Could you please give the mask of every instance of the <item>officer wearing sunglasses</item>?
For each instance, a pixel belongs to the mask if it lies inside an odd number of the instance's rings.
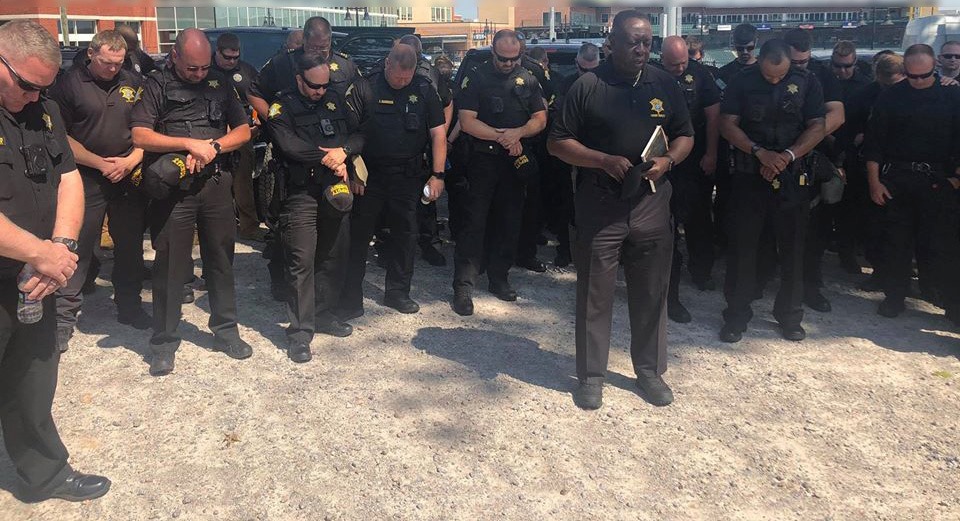
[[[956,79],[960,76],[960,41],[948,41],[941,46],[939,57],[939,73],[941,77]]]
[[[926,44],[914,44],[903,53],[906,79],[890,87],[879,96],[866,132],[864,147],[871,197],[874,203],[885,208],[884,228],[886,232],[883,261],[885,299],[878,307],[877,314],[893,319],[905,310],[904,301],[909,292],[914,251],[930,252],[926,263],[935,288],[939,288],[946,317],[960,324],[960,272],[956,268],[960,260],[960,244],[957,239],[959,229],[956,190],[960,186],[958,162],[960,154],[960,87],[941,85],[934,74],[936,59],[933,49]]]

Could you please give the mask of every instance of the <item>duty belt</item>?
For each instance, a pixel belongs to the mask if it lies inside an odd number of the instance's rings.
[[[898,170],[907,170],[919,173],[928,174],[942,173],[945,170],[942,165],[938,163],[916,162],[900,162],[896,161],[887,163],[887,168]]]

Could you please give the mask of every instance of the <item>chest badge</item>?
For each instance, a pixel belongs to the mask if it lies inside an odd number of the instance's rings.
[[[122,86],[119,90],[120,95],[126,102],[130,103],[134,103],[137,98],[137,93],[132,87],[126,86]]]
[[[281,104],[277,103],[273,103],[269,108],[268,117],[270,119],[274,119],[279,116],[280,116],[282,112],[282,108]]]
[[[521,86],[525,85],[525,82],[523,78],[521,77],[517,77],[515,81],[515,83],[517,86]]]
[[[207,83],[210,88],[219,88],[219,81],[217,80],[209,80]]]
[[[650,100],[651,112],[650,116],[653,117],[661,118],[665,117],[664,110],[664,106],[663,101],[658,98],[654,98]]]
[[[462,83],[461,84],[461,89],[466,89],[468,85],[470,77],[465,77]]]
[[[335,72],[339,70],[339,64],[335,62],[331,63],[330,62],[329,69],[334,72]]]
[[[333,102],[329,102],[325,105],[327,109],[328,110],[332,112],[333,112],[337,110],[337,106]]]
[[[5,139],[4,137],[0,137],[0,146],[5,146]]]
[[[793,94],[797,94],[799,90],[797,85],[792,83],[787,86],[787,89],[788,93]]]
[[[686,83],[691,84],[694,82],[694,78],[692,75],[688,74],[687,74],[684,79]]]
[[[53,129],[53,125],[52,120],[50,115],[46,113],[45,112],[42,116],[43,121],[44,121],[48,131],[52,131]]]
[[[241,74],[237,73],[235,73],[232,78],[235,82],[241,82],[243,81],[243,77]]]
[[[420,100],[419,99],[416,95],[410,95],[409,98],[408,97],[410,103],[416,103]]]

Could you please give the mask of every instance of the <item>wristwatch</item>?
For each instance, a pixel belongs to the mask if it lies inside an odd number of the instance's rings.
[[[755,143],[751,145],[751,155],[756,155],[763,147]]]
[[[441,171],[442,172],[432,172],[432,177],[434,177],[439,180],[444,180],[446,173]]]
[[[345,154],[348,156],[352,155],[352,151],[350,147],[347,145],[345,145],[341,147]]]
[[[78,244],[76,240],[71,239],[63,237],[54,237],[51,242],[65,245],[71,253],[76,253],[78,250]]]
[[[222,145],[217,141],[212,141],[211,145],[212,145],[218,155],[221,153]]]

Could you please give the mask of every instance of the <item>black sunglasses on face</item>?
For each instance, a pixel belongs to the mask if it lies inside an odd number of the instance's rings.
[[[914,74],[906,73],[907,78],[916,80],[930,78],[928,77],[934,76],[933,75],[935,71],[933,70],[928,71],[930,72],[919,74]]]
[[[791,59],[791,64],[794,66],[802,66],[808,64],[810,60],[808,57],[807,59],[799,60],[795,60]]]
[[[941,54],[940,56],[944,59],[960,59],[960,54]]]
[[[855,63],[853,63],[847,64],[834,61],[831,62],[833,68],[847,69],[851,68],[855,66]]]
[[[497,53],[493,53],[495,57],[499,62],[504,63],[512,63],[520,61],[523,55],[518,55],[514,57],[507,57],[501,56]]]
[[[218,52],[222,58],[227,61],[235,61],[240,59],[240,54],[229,56],[223,53],[223,51]]]
[[[28,81],[21,77],[15,69],[10,64],[4,56],[0,55],[0,60],[7,68],[16,81],[19,88],[27,92],[40,92],[48,88],[54,84],[44,86],[41,86]]]
[[[311,82],[301,75],[300,77],[303,82],[307,86],[311,89],[316,90],[323,90],[328,88],[330,83],[329,82],[321,84],[316,84]]]
[[[749,45],[745,46],[735,46],[735,50],[739,53],[749,52],[753,52],[755,49],[755,45]]]

